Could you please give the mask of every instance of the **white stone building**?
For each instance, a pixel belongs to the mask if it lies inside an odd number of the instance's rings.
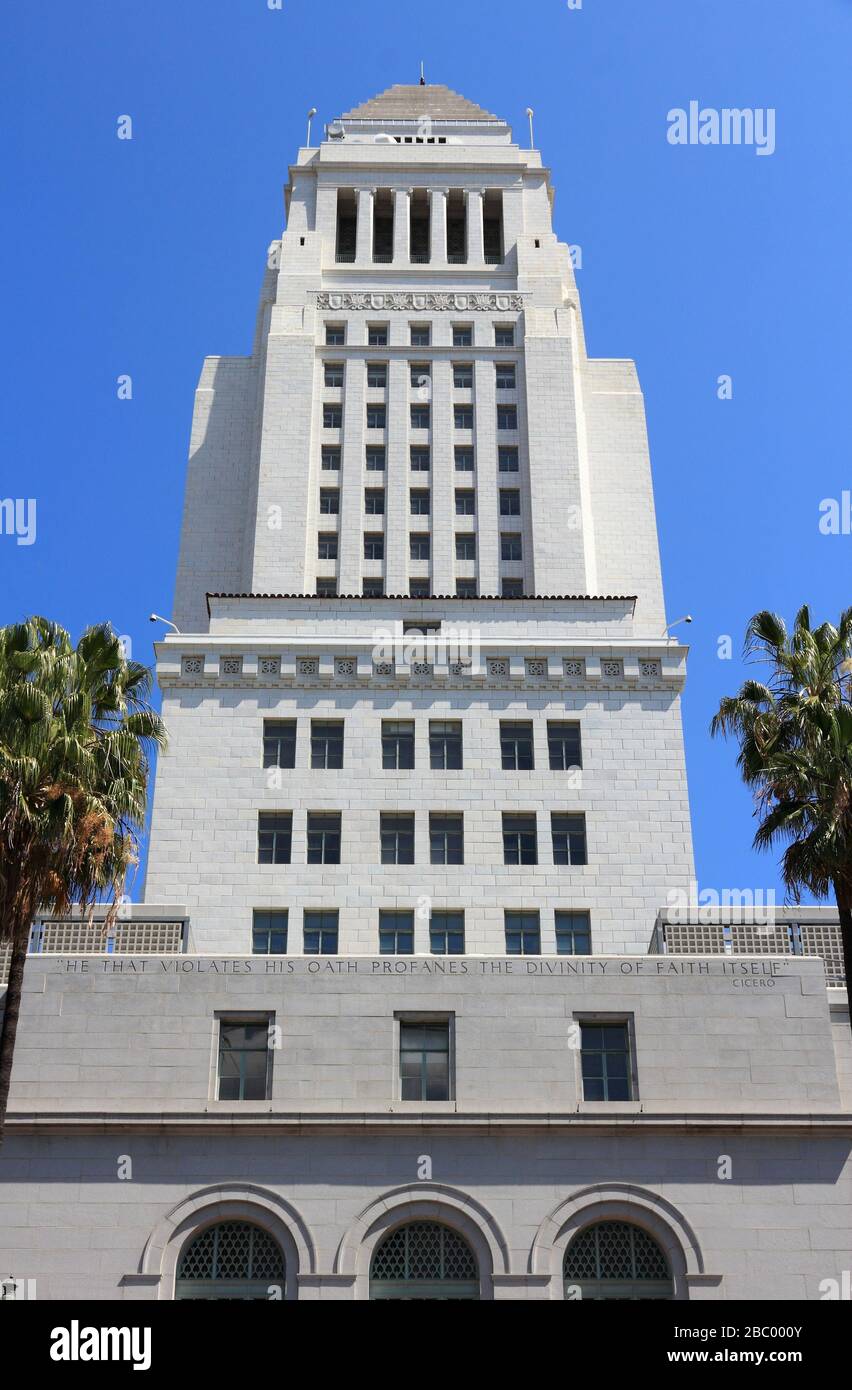
[[[170,747],[158,766],[145,902],[127,913],[109,946],[78,922],[40,926],[29,963],[7,1143],[0,1153],[0,1275],[36,1280],[41,1298],[368,1297],[820,1299],[849,1267],[852,1205],[849,1030],[832,913],[781,913],[769,928],[744,912],[713,917],[672,909],[691,900],[694,875],[680,713],[687,651],[666,630],[643,403],[633,363],[587,358],[570,251],[552,231],[553,188],[537,151],[519,149],[507,124],[444,87],[395,87],[328,126],[320,147],[301,149],[287,185],[287,231],[270,249],[252,356],[207,359],[196,396],[173,631],[157,647]]]

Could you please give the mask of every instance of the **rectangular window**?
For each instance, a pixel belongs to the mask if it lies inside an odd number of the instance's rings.
[[[381,446],[368,446],[366,449],[366,467],[368,471],[384,471],[385,467],[385,448]]]
[[[463,737],[461,721],[440,721],[430,720],[429,727],[430,766],[432,770],[460,770],[463,765]]]
[[[410,489],[410,510],[412,515],[428,515],[430,511],[430,493],[428,489]]]
[[[341,849],[341,813],[307,813],[307,864],[339,864]]]
[[[379,910],[379,954],[404,955],[412,955],[414,950],[414,915],[412,911]]]
[[[455,454],[455,468],[457,471],[474,472],[474,453],[473,449],[465,447],[457,447],[454,452]]]
[[[541,955],[540,917],[538,912],[508,911],[505,914],[505,931],[506,953],[510,955]]]
[[[327,346],[343,346],[345,343],[345,325],[326,324],[325,342]]]
[[[429,819],[430,841],[430,862],[434,864],[463,864],[464,860],[463,814],[430,813]]]
[[[304,915],[304,954],[334,955],[338,953],[339,915],[337,911],[305,910]]]
[[[412,446],[410,450],[410,466],[412,471],[424,471],[428,472],[430,469],[430,448],[422,446]]]
[[[385,511],[385,494],[383,489],[373,489],[369,488],[365,490],[365,513],[369,515],[383,515]]]
[[[465,516],[471,516],[475,514],[475,494],[473,490],[456,488],[455,493],[455,511],[456,515]]]
[[[320,491],[320,513],[326,515],[335,515],[339,514],[339,500],[340,496],[339,489],[335,489],[322,488]]]
[[[518,562],[522,560],[522,538],[520,533],[503,533],[501,536],[501,560],[508,562]]]
[[[311,720],[311,768],[316,769],[341,769],[343,765],[344,727],[343,721]]]
[[[450,1072],[450,1028],[448,1022],[424,1022],[400,1021],[400,1098],[404,1101],[448,1101],[451,1097]]]
[[[276,911],[255,911],[253,915],[252,938],[252,954],[285,955],[287,951],[288,913],[285,909]]]
[[[551,813],[551,820],[554,865],[587,865],[585,816],[581,814],[569,814]]]
[[[338,537],[335,532],[318,533],[318,559],[323,560],[336,560],[338,555]]]
[[[295,767],[296,737],[296,721],[265,719],[263,723],[263,768],[274,767],[291,769]]]
[[[503,431],[517,431],[518,424],[517,417],[517,406],[498,405],[497,410],[497,429]]]
[[[372,325],[368,325],[368,346],[375,347],[386,347],[388,344],[388,328],[386,324],[376,324]]]
[[[534,766],[533,726],[531,722],[509,721],[500,721],[500,732],[501,761],[503,770],[532,770]]]
[[[455,547],[456,559],[459,561],[472,561],[476,559],[476,540],[475,535],[471,534],[460,534],[455,536]]]
[[[270,1090],[272,1052],[269,1046],[270,1016],[264,1016],[263,1020],[247,1021],[223,1018],[219,1020],[218,1071],[217,1095],[219,1100],[264,1100],[269,1098]]]
[[[410,364],[410,384],[412,388],[419,389],[428,389],[430,385],[431,373],[431,366],[427,363],[422,364]]]
[[[472,326],[468,325],[453,325],[453,347],[460,348],[473,346],[473,333]]]
[[[413,722],[405,721],[390,721],[384,720],[382,724],[381,740],[382,746],[382,766],[384,770],[412,770],[415,765],[415,735]]]
[[[342,426],[342,406],[334,404],[323,404],[323,428],[328,429],[340,429]]]
[[[463,955],[465,951],[464,918],[464,911],[433,911],[430,920],[430,950],[432,954],[451,955]]]
[[[411,346],[416,347],[425,347],[430,345],[431,337],[430,325],[411,325],[410,338]]]
[[[412,429],[428,429],[430,425],[430,406],[421,404],[415,404],[410,406],[410,420]]]
[[[584,1101],[629,1101],[631,1097],[630,1056],[628,1027],[626,1023],[601,1023],[581,1021],[581,1060]]]
[[[289,864],[291,860],[292,826],[292,812],[260,812],[258,816],[258,863],[263,864]]]
[[[384,557],[384,535],[381,533],[365,533],[364,538],[364,560],[382,561]]]
[[[590,914],[586,912],[556,911],[555,917],[557,955],[589,955],[591,950]]]
[[[520,494],[519,490],[513,489],[499,489],[499,511],[501,516],[520,516]]]
[[[344,380],[344,367],[342,363],[326,363],[324,366],[324,386],[331,388],[339,388],[343,386]]]
[[[474,422],[474,415],[472,406],[454,406],[454,427],[458,430],[472,430]]]
[[[386,425],[386,407],[382,404],[368,403],[366,410],[366,423],[368,429],[385,429]]]
[[[380,578],[371,578],[362,580],[362,597],[381,597],[384,593],[384,581]]]
[[[410,597],[430,597],[430,581],[427,579],[409,579],[408,592]]]
[[[456,582],[456,596],[464,598],[473,598],[477,597],[477,584],[475,579],[458,579]]]
[[[505,598],[523,597],[523,582],[521,579],[504,577],[501,581],[501,596]]]
[[[511,865],[537,864],[537,839],[535,814],[515,814],[503,813],[502,819],[504,852],[504,864]]]
[[[517,447],[507,446],[501,446],[498,450],[498,472],[519,472],[519,456]]]
[[[414,864],[414,813],[380,813],[381,864]]]
[[[412,533],[410,536],[410,559],[414,561],[428,561],[430,557],[430,537],[428,533]]]
[[[515,344],[515,330],[513,325],[495,325],[495,346],[500,347],[513,347]]]
[[[387,387],[387,365],[384,363],[369,363],[367,367],[367,384],[368,388],[383,389]]]
[[[582,766],[580,724],[574,722],[548,721],[547,725],[549,760],[550,770],[568,770]]]
[[[319,597],[337,597],[337,583],[335,579],[321,578],[316,581],[315,593]]]
[[[496,367],[496,389],[501,390],[516,390],[516,370],[514,364],[510,364],[498,363]]]
[[[332,471],[336,471],[340,469],[341,465],[341,451],[339,447],[323,447],[321,453],[321,465],[323,470]]]
[[[455,389],[472,389],[473,385],[473,368],[472,364],[455,363],[453,366],[453,384]]]

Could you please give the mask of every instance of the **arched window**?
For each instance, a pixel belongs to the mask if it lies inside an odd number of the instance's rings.
[[[241,1221],[224,1221],[206,1228],[185,1247],[178,1264],[175,1295],[177,1299],[239,1300],[259,1300],[274,1297],[283,1298],[285,1271],[284,1256],[276,1241],[268,1232],[250,1223]]]
[[[370,1289],[370,1299],[422,1300],[429,1299],[443,1300],[480,1299],[480,1287],[476,1258],[466,1240],[451,1229],[433,1221],[415,1221],[399,1227],[386,1236],[376,1249],[372,1259]]]
[[[566,1299],[576,1298],[578,1288],[583,1299],[626,1299],[630,1300],[669,1299],[673,1298],[673,1284],[668,1259],[659,1244],[641,1228],[622,1221],[602,1221],[588,1227],[575,1236],[565,1253],[563,1269]]]

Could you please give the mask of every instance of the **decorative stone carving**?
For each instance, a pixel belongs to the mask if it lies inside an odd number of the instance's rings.
[[[220,674],[227,676],[234,676],[242,674],[242,666],[243,664],[241,656],[222,656],[220,663]]]
[[[204,658],[201,656],[188,656],[183,658],[182,663],[182,673],[185,676],[198,675],[203,675],[204,669]]]
[[[647,678],[659,678],[661,673],[661,666],[659,661],[653,660],[641,660],[639,664],[640,672],[641,676]]]
[[[622,662],[619,660],[608,660],[606,659],[601,661],[601,669],[603,677],[615,679],[620,678],[622,674]]]
[[[329,292],[317,292],[317,306],[318,310],[347,311],[396,311],[496,312],[523,311],[523,295],[516,293],[422,293],[400,292]]]
[[[261,657],[259,661],[259,673],[262,675],[276,676],[280,675],[281,663],[279,657]]]
[[[566,659],[563,660],[563,671],[566,678],[573,679],[582,679],[585,675],[585,661],[582,659]]]

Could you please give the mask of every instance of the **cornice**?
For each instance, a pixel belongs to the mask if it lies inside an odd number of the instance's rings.
[[[247,1115],[200,1110],[179,1112],[51,1111],[42,1108],[29,1115],[11,1110],[7,1117],[7,1129],[18,1134],[111,1134],[124,1132],[186,1134],[314,1135],[327,1133],[384,1135],[417,1133],[530,1135],[579,1133],[623,1137],[625,1133],[669,1135],[743,1134],[751,1136],[852,1138],[852,1112],[792,1113],[788,1115],[712,1112],[695,1114],[650,1112],[610,1115],[575,1112],[558,1114],[442,1112],[438,1114],[370,1112],[293,1112],[273,1110]]]

